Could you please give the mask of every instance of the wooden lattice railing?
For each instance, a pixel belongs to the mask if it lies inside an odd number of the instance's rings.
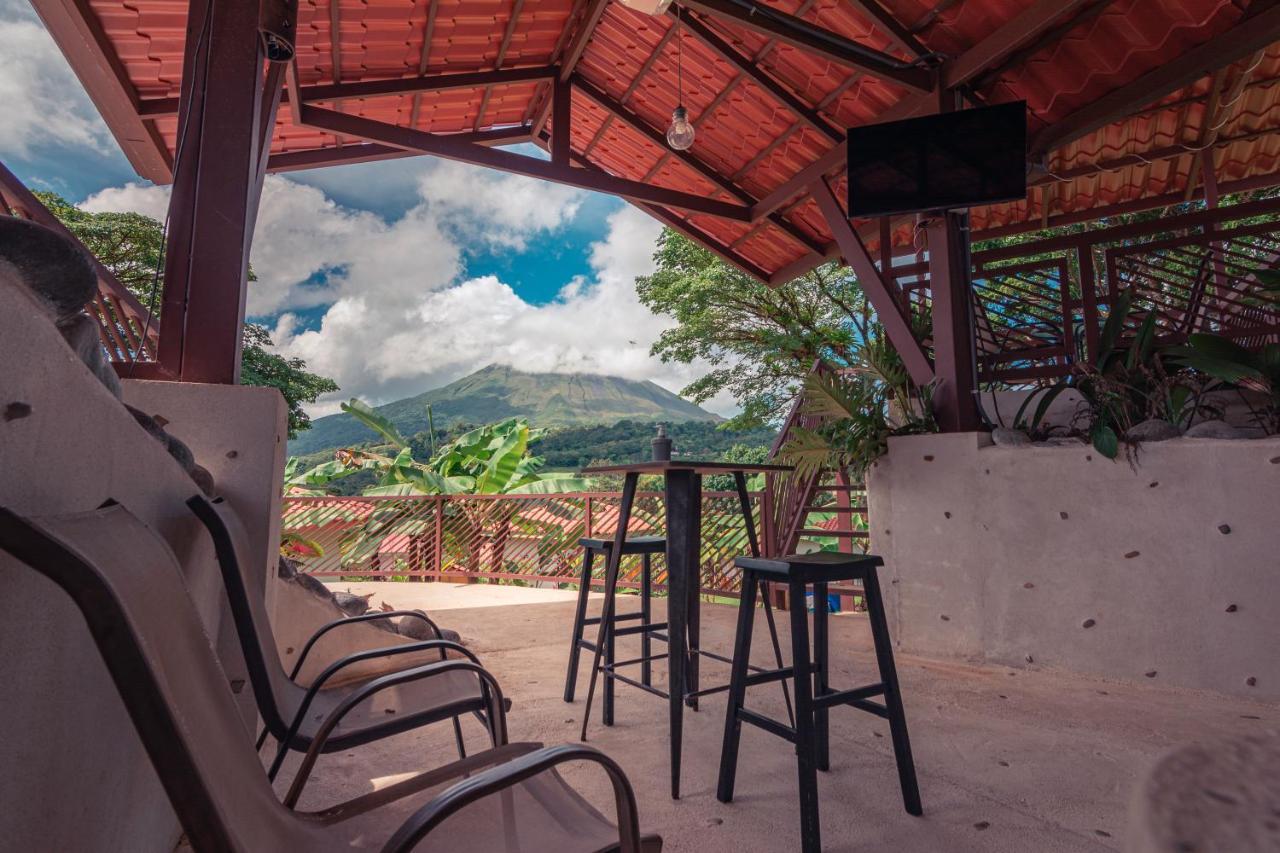
[[[975,252],[972,271],[974,328],[980,381],[1016,384],[1044,382],[1069,373],[1081,354],[1092,359],[1107,311],[1120,291],[1131,291],[1139,320],[1149,311],[1157,314],[1157,329],[1162,342],[1182,341],[1188,333],[1205,331],[1228,335],[1251,349],[1280,339],[1280,300],[1271,273],[1280,261],[1280,198],[1273,198]],[[928,311],[930,298],[927,262],[894,265],[891,276],[914,311]]]
[[[92,261],[98,276],[98,288],[93,301],[84,307],[98,323],[100,341],[109,360],[119,365],[148,362],[154,362],[159,333],[158,317],[149,318],[149,312],[100,261],[85,249]],[[31,220],[52,229],[84,248],[82,243],[4,165],[0,162],[0,213]]]
[[[577,541],[584,536],[612,536],[617,526],[620,494],[615,492],[582,492],[551,495],[455,495],[400,497],[284,497],[282,532],[304,538],[321,550],[320,555],[298,558],[303,571],[322,577],[486,580],[544,585],[579,582],[581,551]],[[745,524],[736,492],[708,491],[703,501],[702,588],[707,594],[736,596],[740,580],[732,559],[748,552]],[[664,530],[665,514],[661,492],[638,493],[629,526],[629,536],[660,534]],[[620,586],[638,588],[639,558],[627,558],[623,563]],[[655,564],[655,588],[666,589],[665,567],[660,556]],[[761,494],[751,495],[756,524],[760,525]]]

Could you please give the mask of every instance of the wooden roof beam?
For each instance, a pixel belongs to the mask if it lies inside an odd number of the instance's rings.
[[[32,5],[49,33],[68,61],[95,106],[109,127],[130,163],[140,176],[159,184],[172,181],[172,156],[156,128],[138,115],[136,92],[118,55],[87,0],[32,0]]]
[[[284,172],[418,156],[422,156],[421,152],[375,143],[353,143],[338,149],[327,148],[277,153],[270,156],[267,165],[267,172]],[[515,127],[451,134],[446,137],[456,142],[487,146],[502,146],[532,141],[530,130],[526,125]]]
[[[931,53],[906,26],[895,18],[892,12],[882,6],[878,0],[847,0],[852,6],[868,19],[900,49],[916,57],[920,57]]]
[[[943,66],[942,78],[945,87],[952,88],[970,81],[986,70],[1001,63],[1009,56],[1035,42],[1048,30],[1068,15],[1097,0],[1038,0],[972,48]]]
[[[449,159],[617,196],[637,202],[646,202],[737,221],[748,221],[750,208],[616,177],[600,171],[577,168],[507,151],[455,140],[446,135],[428,133],[317,107],[304,106],[303,123],[313,128]]]
[[[1226,65],[1231,64],[1268,47],[1280,32],[1280,4],[1269,0],[1263,3],[1256,2],[1233,27],[1182,55],[1175,61],[1159,66],[1141,77],[1104,95],[1062,120],[1041,130],[1030,142],[1030,150],[1033,155],[1042,155],[1100,129]]]
[[[843,256],[853,271],[877,314],[891,342],[901,357],[913,381],[922,386],[928,384],[934,377],[933,367],[912,330],[910,321],[898,297],[896,285],[884,277],[876,266],[860,237],[854,229],[827,182],[820,180],[814,182],[810,191],[830,228]]]
[[[334,101],[350,98],[365,98],[501,85],[551,79],[557,76],[560,66],[551,65],[519,68],[467,72],[304,86],[297,87],[303,102]],[[162,98],[141,101],[138,107],[139,114],[145,118],[155,118],[177,114],[178,98]],[[291,102],[288,92],[284,102]]]
[[[673,157],[727,194],[748,207],[755,203],[755,197],[690,151],[675,151],[668,148],[664,133],[651,125],[638,115],[577,74],[572,81],[575,87],[611,115],[622,121],[664,152],[668,156]],[[773,214],[767,220],[807,249],[816,250],[819,245],[802,231],[779,215]]]
[[[495,60],[494,70],[501,70],[524,4],[524,0],[513,0],[512,9]],[[493,85],[486,85],[476,115],[472,130],[479,131],[483,125],[483,121],[492,93]]]
[[[710,28],[695,15],[683,14],[680,19],[682,25],[695,35],[708,47],[733,65],[810,126],[832,141],[843,141],[844,133],[765,71],[758,62],[742,53]],[[674,10],[669,10],[668,15],[674,14]]]
[[[837,33],[824,29],[805,20],[751,0],[683,0],[683,5],[689,9],[730,21],[737,25],[809,52],[816,53],[847,66],[857,68],[875,76],[890,80],[919,91],[931,91],[936,78],[932,71],[913,62],[908,62],[857,43]]]

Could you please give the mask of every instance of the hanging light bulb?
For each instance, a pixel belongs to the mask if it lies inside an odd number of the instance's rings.
[[[692,146],[695,136],[695,129],[689,120],[687,111],[682,102],[682,47],[683,43],[682,34],[677,30],[677,89],[676,93],[677,107],[673,110],[671,123],[666,133],[666,138],[670,147],[677,151],[683,151],[688,149]],[[676,27],[679,28],[681,21],[681,8],[677,6],[676,16],[677,18]]]
[[[679,151],[687,150],[692,146],[695,136],[695,129],[688,119],[687,109],[681,104],[673,111],[671,123],[667,131],[666,136],[669,146],[673,149]]]

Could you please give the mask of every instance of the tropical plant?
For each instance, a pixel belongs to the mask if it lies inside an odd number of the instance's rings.
[[[1096,451],[1108,459],[1116,459],[1123,443],[1132,448],[1135,442],[1124,439],[1132,428],[1143,421],[1158,419],[1185,428],[1197,417],[1221,416],[1221,408],[1204,396],[1217,385],[1180,368],[1169,356],[1173,350],[1157,342],[1156,313],[1135,311],[1128,291],[1118,295],[1099,335],[1097,358],[1091,361],[1080,355],[1067,377],[1026,398],[1015,417],[1015,426],[1035,435],[1042,434],[1043,420],[1053,400],[1068,389],[1075,390],[1083,399],[1071,427],[1086,436]],[[1029,420],[1025,415],[1034,402],[1036,407]],[[1126,329],[1137,327],[1132,336],[1125,336]]]
[[[529,442],[542,434],[521,418],[512,418],[470,430],[442,447],[427,461],[414,460],[411,446],[394,425],[363,402],[353,399],[341,407],[385,440],[389,453],[376,449],[343,449],[335,452],[335,459],[301,472],[294,459],[286,469],[285,488],[292,494],[323,495],[327,484],[364,470],[374,473],[377,482],[362,491],[364,496],[401,497],[428,495],[534,495],[581,491],[589,486],[585,480],[563,473],[540,473],[542,460],[528,452]],[[519,517],[519,501],[457,501],[439,505],[450,518],[442,526],[452,553],[459,553],[467,570],[478,571],[483,551],[488,551],[493,571],[498,571],[512,527],[524,528],[526,520]],[[342,540],[343,565],[360,563],[376,554],[379,541],[390,535],[403,535],[411,541],[429,536],[428,522],[408,512],[400,501],[379,502],[365,521]]]
[[[779,449],[780,460],[796,467],[796,475],[806,479],[825,470],[845,470],[856,480],[861,480],[869,467],[887,451],[889,436],[938,432],[932,405],[932,385],[919,386],[912,381],[901,359],[882,333],[874,331],[857,351],[854,366],[841,372],[815,371],[805,378],[800,414],[814,417],[820,423],[814,429],[793,425],[788,441]]]
[[[1280,433],[1280,344],[1270,343],[1255,353],[1223,336],[1207,333],[1197,333],[1189,336],[1186,346],[1172,348],[1167,352],[1171,359],[1182,365],[1242,391],[1241,398],[1250,409],[1257,424],[1268,434]],[[1261,405],[1251,401],[1246,391],[1262,396]]]

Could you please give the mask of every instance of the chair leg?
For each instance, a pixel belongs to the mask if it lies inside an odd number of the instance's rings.
[[[463,734],[459,717],[456,716],[452,718],[456,744],[459,759],[463,759],[467,758]]]
[[[775,663],[778,669],[783,668],[781,649],[771,598],[773,592],[768,582],[760,581],[760,587],[761,591],[760,595],[774,653]],[[789,723],[794,729],[795,723],[795,716],[789,688],[785,679],[780,682]]]
[[[909,740],[905,716],[878,578],[874,570],[869,572],[864,582],[864,591],[881,681],[885,686],[885,701],[905,810],[915,816],[921,816],[923,812]]]
[[[828,587],[827,583],[814,583],[814,597],[813,655],[815,664],[814,689],[814,697],[823,697],[829,690],[829,644],[827,593]],[[816,758],[817,769],[824,772],[830,770],[829,747],[829,708],[820,707],[815,710]]]
[[[798,772],[801,827],[802,853],[820,853],[821,849],[817,781],[816,750],[816,737],[812,699],[813,667],[810,655],[807,614],[805,610],[805,584],[791,580],[789,588],[793,675],[796,709],[796,748]]]
[[[737,713],[744,705],[757,587],[757,579],[749,572],[744,572],[732,660],[717,792],[717,799],[726,804],[732,801],[735,783],[737,758],[742,724]]]
[[[641,624],[647,626],[652,623],[651,612],[651,554],[645,552],[642,556],[641,597]],[[651,652],[651,643],[650,632],[647,628],[641,634],[641,654],[644,659],[641,665],[641,680],[644,685],[651,686],[651,665],[649,659]]]
[[[565,702],[573,702],[575,693],[586,613],[591,581],[593,554],[590,549],[584,549],[582,570],[575,613],[572,637],[563,698]]]

